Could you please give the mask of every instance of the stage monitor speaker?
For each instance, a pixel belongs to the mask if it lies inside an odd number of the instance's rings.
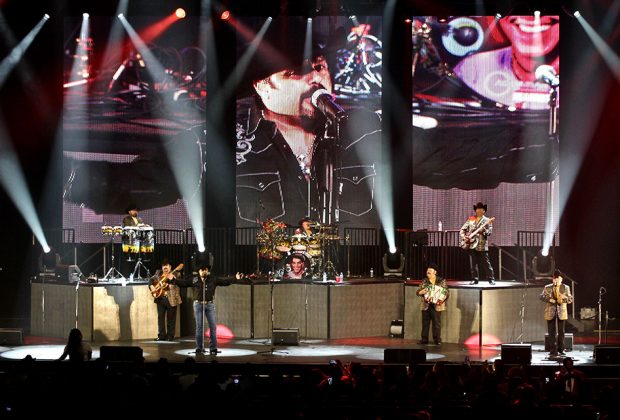
[[[501,344],[501,359],[504,363],[511,364],[531,364],[532,352],[532,348],[531,344]]]
[[[139,347],[135,346],[100,346],[100,359],[104,361],[119,362],[138,362],[143,360],[143,349]]]
[[[620,346],[614,345],[595,345],[594,350],[593,357],[596,364],[620,364]]]
[[[572,351],[573,349],[574,338],[572,333],[565,333],[564,340],[564,350],[567,351]],[[554,344],[552,339],[546,332],[545,337],[545,351],[549,352]]]
[[[23,332],[21,328],[0,328],[0,345],[23,345]]]
[[[299,328],[274,328],[272,334],[272,345],[299,345]]]
[[[391,322],[389,336],[392,338],[403,338],[404,336],[404,324],[403,320],[399,319],[397,320],[392,320]]]
[[[422,363],[426,361],[426,352],[424,349],[410,348],[385,348],[384,351],[384,363]]]

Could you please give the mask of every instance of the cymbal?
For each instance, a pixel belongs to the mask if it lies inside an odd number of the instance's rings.
[[[306,239],[307,237],[306,235],[302,234],[294,234],[296,235],[292,235],[291,238],[300,239]]]

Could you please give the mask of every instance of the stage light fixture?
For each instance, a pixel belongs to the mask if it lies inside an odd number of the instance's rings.
[[[221,20],[228,20],[230,17],[230,11],[226,10],[225,11],[221,13],[220,18],[221,16]]]
[[[405,259],[404,255],[397,250],[399,249],[391,250],[383,256],[382,262],[384,273],[384,278],[393,277],[402,277],[404,269]]]
[[[38,263],[39,273],[47,274],[51,273],[55,273],[56,268],[60,263],[60,258],[59,254],[52,249],[48,247],[49,251],[40,254]]]
[[[553,256],[549,254],[548,249],[546,253],[544,250],[540,250],[532,260],[532,271],[534,275],[534,279],[551,279],[555,268],[555,262]]]
[[[199,250],[193,253],[192,258],[192,262],[193,270],[197,272],[200,267],[204,267],[206,265],[213,268],[214,258],[213,254],[210,252],[206,252],[206,250],[201,251]]]
[[[182,19],[186,17],[186,13],[184,9],[182,8],[177,8],[175,12],[175,16],[176,14],[177,18]]]
[[[502,15],[499,13],[498,12],[495,16],[495,19],[498,20],[502,18]]]
[[[581,17],[580,11],[576,10],[573,15],[577,18]]]

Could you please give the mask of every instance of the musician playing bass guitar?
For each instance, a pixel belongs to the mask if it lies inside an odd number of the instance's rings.
[[[173,341],[175,336],[177,311],[177,307],[182,301],[179,288],[176,283],[180,276],[179,270],[184,266],[180,265],[172,271],[171,263],[166,259],[162,259],[161,266],[151,278],[151,283],[149,287],[151,293],[155,299],[154,300],[157,305],[158,321],[158,334],[157,341]]]
[[[492,234],[492,225],[494,218],[490,218],[485,215],[487,209],[487,205],[479,202],[473,206],[476,215],[469,217],[460,230],[461,247],[467,250],[469,254],[469,258],[471,278],[470,285],[478,284],[480,275],[484,274],[490,285],[495,285],[494,271],[489,260],[488,245],[487,238]]]

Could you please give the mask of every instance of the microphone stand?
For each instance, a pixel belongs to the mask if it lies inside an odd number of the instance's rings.
[[[206,306],[205,308],[206,290],[206,282],[204,278],[198,273],[201,281],[202,291],[202,299],[200,305],[201,305],[202,337],[202,346],[198,348],[200,349],[200,353],[205,353],[205,316],[206,316],[205,312]]]
[[[601,286],[599,289],[598,310],[598,345],[601,345],[602,341],[602,295],[606,293],[606,289],[605,288]]]

